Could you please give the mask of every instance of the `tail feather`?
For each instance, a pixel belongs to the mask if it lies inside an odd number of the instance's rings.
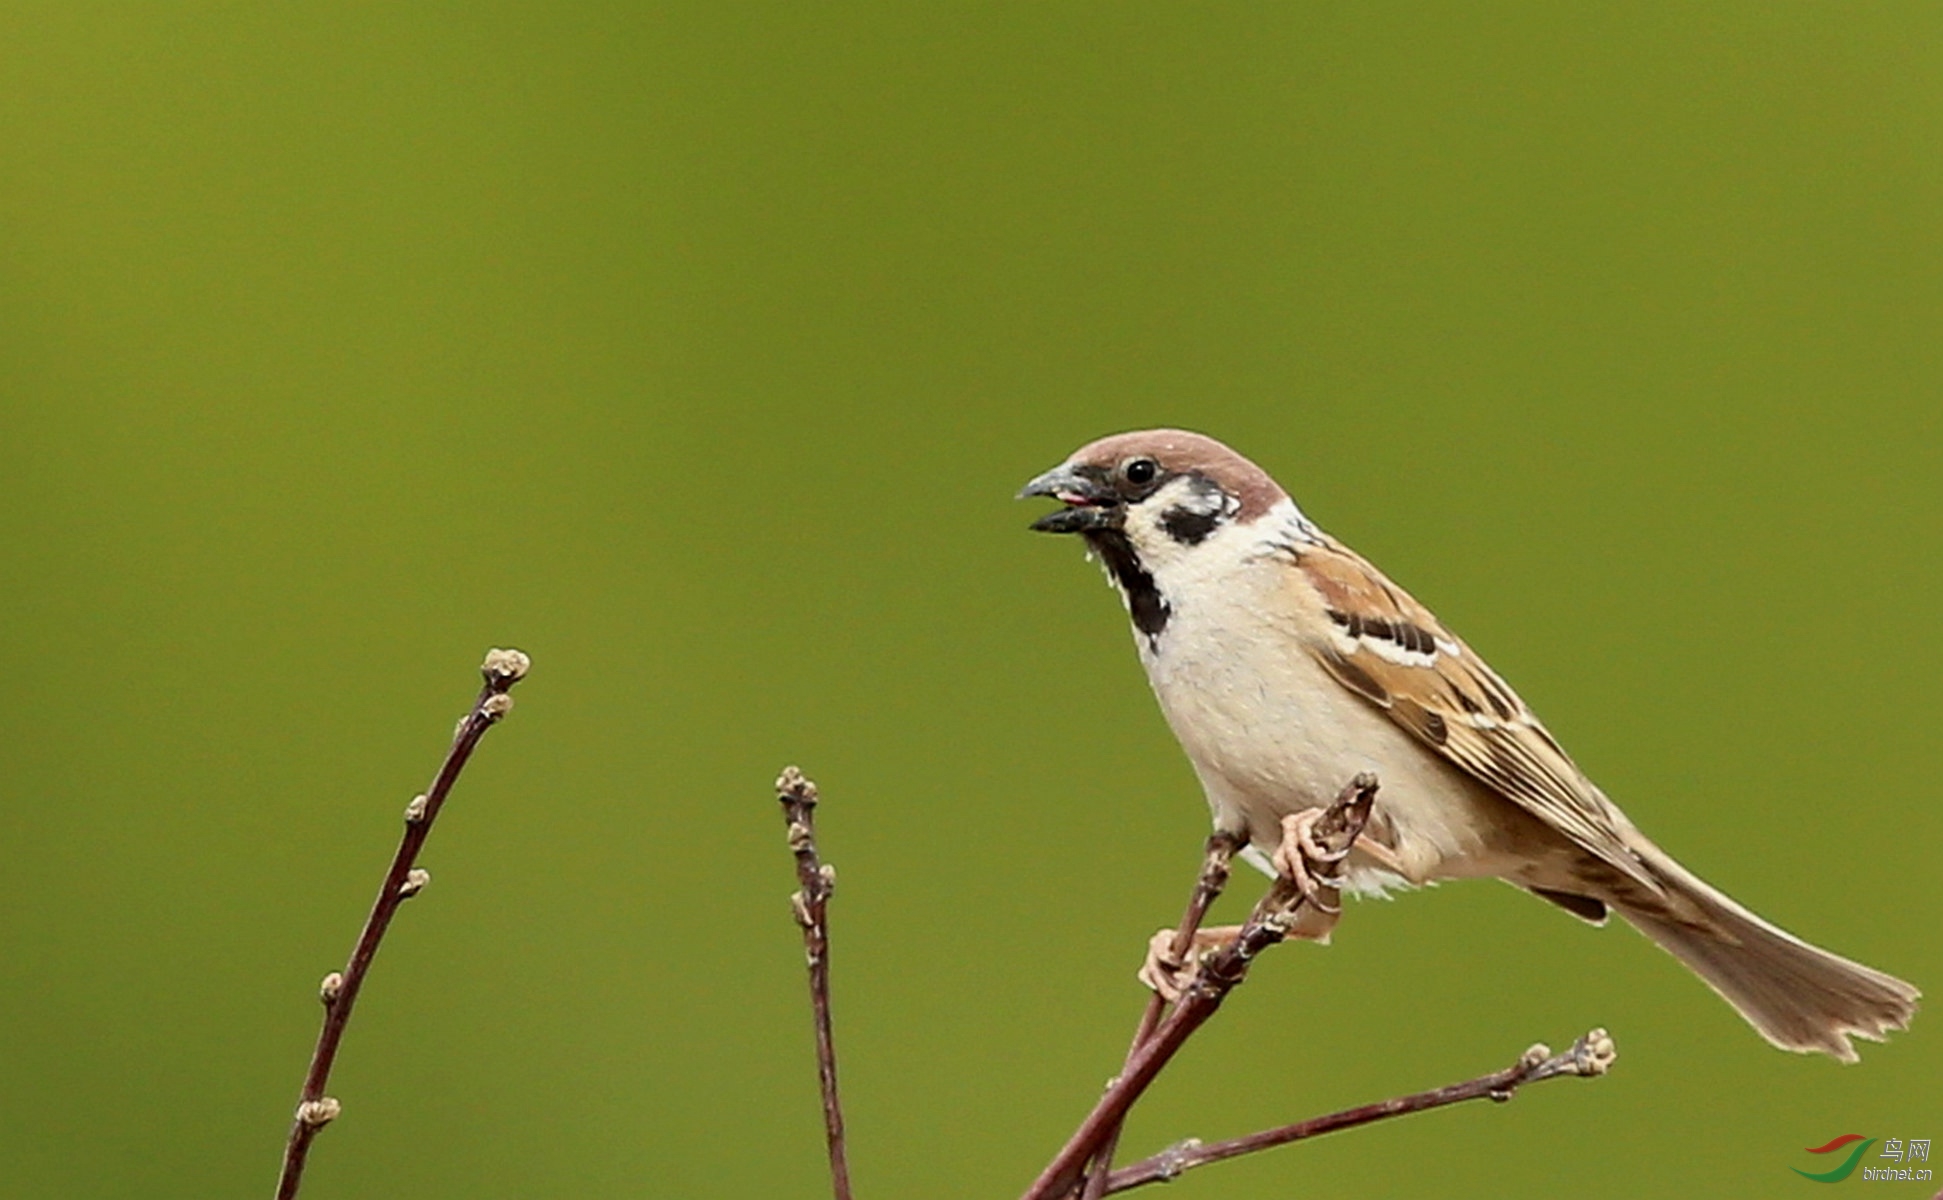
[[[1823,1052],[1848,1063],[1858,1059],[1850,1036],[1880,1041],[1891,1030],[1905,1029],[1916,1011],[1920,991],[1910,983],[1813,946],[1760,918],[1697,877],[1655,847],[1638,848],[1650,869],[1666,888],[1673,905],[1635,903],[1632,896],[1618,898],[1614,906],[1626,920],[1692,970],[1730,1004],[1771,1044],[1796,1052]]]

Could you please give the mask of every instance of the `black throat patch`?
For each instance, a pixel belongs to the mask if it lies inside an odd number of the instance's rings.
[[[1171,607],[1161,595],[1150,572],[1144,568],[1126,535],[1118,529],[1091,531],[1085,535],[1090,546],[1097,553],[1126,598],[1131,619],[1137,631],[1146,638],[1150,647],[1155,647],[1171,616]]]

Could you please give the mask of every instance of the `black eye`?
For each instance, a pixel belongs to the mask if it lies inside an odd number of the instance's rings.
[[[1153,481],[1159,473],[1159,466],[1154,460],[1146,458],[1136,458],[1123,466],[1123,475],[1128,482],[1137,485],[1144,485]]]

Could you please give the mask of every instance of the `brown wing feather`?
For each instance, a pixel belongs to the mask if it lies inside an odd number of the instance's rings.
[[[1355,553],[1331,540],[1297,548],[1295,564],[1321,599],[1330,624],[1327,635],[1311,640],[1311,649],[1337,680],[1387,713],[1398,724],[1457,766],[1564,834],[1587,851],[1656,892],[1662,889],[1627,847],[1622,816],[1567,755],[1514,691],[1428,610]]]

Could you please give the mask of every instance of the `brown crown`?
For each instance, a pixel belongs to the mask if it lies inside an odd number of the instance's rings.
[[[1099,439],[1077,450],[1067,462],[1111,470],[1132,457],[1151,457],[1168,473],[1197,472],[1210,479],[1241,503],[1235,519],[1245,522],[1255,519],[1288,495],[1263,469],[1217,440],[1201,434],[1177,429],[1157,429],[1122,433]]]

